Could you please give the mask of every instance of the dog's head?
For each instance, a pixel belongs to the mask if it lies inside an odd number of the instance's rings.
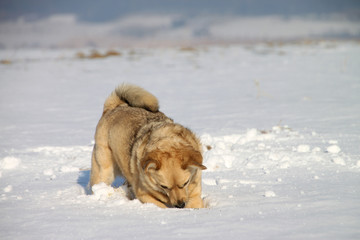
[[[155,150],[148,153],[142,161],[142,167],[153,189],[164,194],[168,197],[170,207],[184,208],[189,200],[190,191],[196,187],[195,184],[202,184],[199,182],[195,182],[195,176],[199,170],[204,170],[207,168],[202,163],[202,156],[200,152],[195,150],[191,147],[179,149],[173,149],[166,151]]]

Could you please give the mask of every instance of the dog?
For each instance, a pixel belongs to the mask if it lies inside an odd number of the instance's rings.
[[[138,86],[127,84],[122,84],[117,87],[105,101],[102,116],[96,128],[95,143],[92,154],[90,181],[90,186],[103,182],[109,185],[113,182],[116,176],[124,177],[132,195],[143,203],[152,203],[162,208],[203,208],[204,204],[201,195],[201,172],[207,168],[203,165],[202,147],[199,139],[192,131],[176,123],[159,110],[159,103],[155,96]]]

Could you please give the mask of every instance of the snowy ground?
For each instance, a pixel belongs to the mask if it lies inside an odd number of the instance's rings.
[[[110,21],[93,23],[79,20],[76,14],[60,14],[52,15],[46,18],[32,19],[22,17],[12,21],[0,21],[0,48],[44,47],[53,48],[80,47],[85,46],[96,47],[120,46],[172,46],[190,42],[194,43],[225,42],[276,40],[287,41],[297,39],[322,39],[326,38],[335,39],[353,38],[357,40],[360,36],[360,20],[355,8],[347,14],[335,14],[285,16],[275,15],[253,16],[225,15],[220,12],[216,14],[199,14],[189,15],[165,13],[161,14],[148,13],[144,14],[130,14]],[[294,2],[293,8],[298,8]]]
[[[360,66],[360,43],[324,42],[322,43],[282,45],[264,44],[203,47],[196,49],[167,48],[149,49],[119,49],[121,56],[102,59],[78,59],[74,56],[79,50],[0,50],[0,60],[9,60],[10,64],[0,64],[0,239],[241,239],[360,239],[360,233]],[[160,209],[152,205],[144,205],[136,200],[131,201],[126,198],[122,187],[98,189],[95,195],[88,195],[86,190],[89,174],[93,135],[106,96],[121,82],[135,83],[149,90],[159,98],[162,111],[180,123],[193,129],[201,138],[205,146],[204,162],[208,169],[203,174],[203,194],[209,208],[199,210]]]

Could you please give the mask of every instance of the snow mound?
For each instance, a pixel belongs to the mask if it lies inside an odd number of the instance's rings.
[[[301,153],[306,153],[310,151],[310,146],[308,145],[300,145],[297,147],[297,151]]]
[[[2,190],[6,193],[8,193],[12,191],[13,189],[12,185],[9,185],[7,186]]]
[[[341,150],[339,146],[335,145],[330,145],[332,146],[327,147],[327,152],[335,154],[339,153]]]
[[[204,147],[204,163],[207,167],[208,172],[223,170],[261,169],[267,172],[277,169],[287,169],[296,167],[313,165],[315,163],[327,164],[332,163],[345,166],[345,164],[351,158],[344,153],[340,153],[340,148],[337,144],[326,148],[326,143],[321,135],[310,132],[301,133],[297,131],[293,131],[288,127],[281,127],[275,126],[270,131],[251,129],[247,130],[244,134],[217,136],[212,136],[209,134],[205,134],[200,137]],[[213,185],[217,184],[212,180],[206,179],[202,181],[207,185]],[[357,166],[356,161],[352,160],[350,164],[352,168]],[[330,142],[336,142],[336,140],[330,140]],[[326,149],[325,153],[320,149]],[[301,143],[306,141],[306,144]]]
[[[7,156],[9,157],[6,157],[0,161],[0,169],[8,170],[13,169],[15,169],[20,165],[21,161],[21,160],[15,157]]]
[[[93,198],[97,199],[98,200],[104,200],[113,195],[115,191],[114,190],[112,187],[104,183],[100,183],[92,186]]]
[[[272,191],[266,191],[264,195],[264,196],[268,198],[272,197],[276,197],[276,194]]]
[[[118,188],[114,188],[102,182],[102,183],[97,184],[93,185],[91,189],[93,193],[90,197],[91,199],[99,201],[115,200],[115,204],[117,205],[121,205],[126,203],[130,201],[128,197],[129,193],[128,189],[127,187],[123,185]]]
[[[51,169],[47,169],[43,171],[43,174],[46,176],[50,176],[54,174],[54,171]]]
[[[346,164],[343,158],[339,157],[335,157],[332,159],[332,163],[333,162],[336,164],[345,166]]]

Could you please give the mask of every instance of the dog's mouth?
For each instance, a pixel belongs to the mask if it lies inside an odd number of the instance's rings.
[[[166,204],[163,202],[166,205],[170,208],[185,208],[186,204],[187,203],[183,200],[177,200],[176,202],[170,201],[170,199],[169,192],[164,190],[169,188],[165,187],[166,186],[161,186],[162,194],[166,195],[169,200],[168,204]]]
[[[184,201],[179,201],[173,206],[176,208],[184,208],[186,204]]]
[[[180,200],[175,203],[176,204],[169,203],[165,204],[167,203],[163,203],[169,208],[176,208],[181,209],[186,207],[186,202]]]

